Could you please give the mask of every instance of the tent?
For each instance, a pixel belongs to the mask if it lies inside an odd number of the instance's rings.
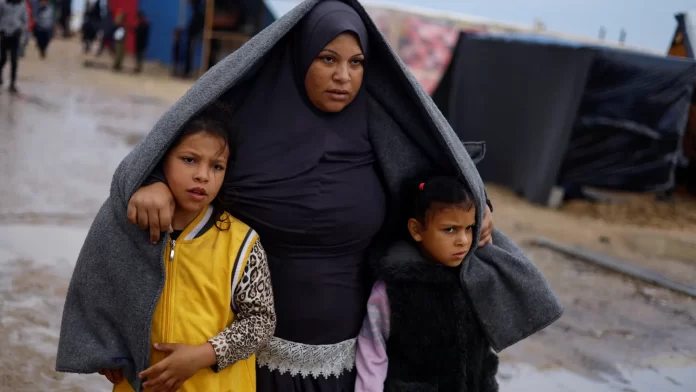
[[[673,186],[675,165],[696,77],[696,62],[530,34],[483,34],[461,33],[450,66],[432,96],[457,133],[469,140],[481,140],[487,143],[486,157],[478,166],[484,180],[505,185],[535,203],[549,204],[553,186],[560,185],[569,190],[590,186],[647,191],[667,189]]]
[[[677,182],[686,184],[688,189],[696,194],[696,93],[691,107],[685,133],[683,140],[683,154],[685,162],[677,172]],[[676,14],[677,26],[668,54],[672,56],[688,58],[692,59],[696,58],[696,10],[689,12]]]
[[[696,58],[696,10],[690,12],[680,13],[676,15],[677,25],[669,52],[669,55],[680,57],[692,58]]]

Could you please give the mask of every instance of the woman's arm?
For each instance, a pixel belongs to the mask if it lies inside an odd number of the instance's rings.
[[[214,349],[217,362],[212,368],[215,372],[220,371],[240,360],[250,357],[260,346],[270,340],[275,330],[276,320],[270,274],[265,252],[259,240],[257,239],[248,258],[242,277],[233,294],[236,317],[232,324],[215,337],[208,340]]]
[[[161,233],[169,229],[170,227],[175,206],[174,198],[167,184],[161,169],[155,169],[140,188],[133,194],[128,203],[127,212],[128,220],[133,224],[138,224],[141,229],[150,229],[150,240],[154,245],[160,240]]]
[[[373,288],[367,304],[367,314],[358,338],[356,357],[356,364],[357,374],[355,392],[382,392],[388,369],[388,360],[386,346],[390,331],[390,307],[384,283],[378,281]]]

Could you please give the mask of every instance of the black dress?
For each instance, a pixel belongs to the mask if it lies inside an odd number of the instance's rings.
[[[273,186],[265,186],[263,179],[269,178],[254,173],[258,155],[248,148],[247,153],[239,152],[233,171],[238,180],[237,197],[232,205],[231,214],[243,220],[258,232],[267,252],[273,287],[277,317],[276,337],[277,349],[295,351],[294,361],[314,360],[324,362],[310,346],[343,344],[339,351],[352,350],[364,317],[371,284],[365,260],[366,249],[381,226],[384,218],[385,196],[375,168],[375,160],[366,134],[348,143],[331,130],[327,130],[325,137],[325,152],[313,167],[291,179],[272,181]],[[272,370],[278,364],[258,367],[258,391],[352,391],[355,376],[351,370],[338,364],[339,376],[319,377],[291,375],[293,366]],[[259,352],[259,364],[263,362],[263,355]]]
[[[366,134],[347,140],[328,128],[323,139],[324,152],[312,167],[297,167],[298,172],[290,178],[270,178],[273,168],[255,165],[260,156],[249,139],[241,143],[233,171],[233,183],[238,184],[230,213],[246,222],[258,232],[267,253],[274,293],[277,322],[274,343],[296,364],[285,366],[272,362],[264,364],[263,352],[258,354],[258,391],[352,391],[355,377],[353,371],[355,341],[364,317],[371,284],[365,260],[366,249],[384,221],[385,195],[375,168],[375,159]],[[326,345],[342,344],[332,356],[348,355],[353,357],[338,359],[334,367],[315,350],[328,350]],[[314,367],[314,371],[304,376],[291,373],[301,370],[300,362],[311,360],[316,363],[304,365],[304,370]],[[282,156],[266,157],[283,165]],[[330,372],[330,377],[316,377],[316,372]],[[328,365],[326,369],[315,369],[318,363]]]

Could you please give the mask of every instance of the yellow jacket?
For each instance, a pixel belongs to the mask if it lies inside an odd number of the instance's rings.
[[[224,213],[219,221],[214,219],[213,206],[209,206],[172,241],[171,237],[164,256],[166,278],[164,287],[154,313],[152,323],[151,343],[179,343],[191,345],[199,345],[209,341],[216,351],[217,366],[200,370],[181,386],[180,392],[256,392],[255,358],[254,351],[272,336],[275,326],[275,316],[267,260],[256,233],[245,224]],[[167,355],[151,349],[150,367],[163,359]],[[130,385],[124,381],[114,387],[114,392],[132,392]]]

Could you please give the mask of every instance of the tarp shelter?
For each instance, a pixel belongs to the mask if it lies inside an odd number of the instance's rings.
[[[675,152],[679,149],[696,75],[696,65],[692,62],[532,35],[505,35],[461,33],[453,58],[433,97],[457,133],[469,140],[486,141],[486,158],[478,166],[484,180],[505,185],[535,203],[548,204],[553,186],[559,184],[569,188],[591,185],[622,189],[645,190],[665,189],[673,183]]]
[[[612,50],[596,50],[571,139],[558,181],[565,186],[592,186],[632,191],[663,191],[671,189],[675,183],[674,175],[681,152],[681,147],[696,79],[696,65],[693,61]]]
[[[481,17],[453,12],[406,5],[392,1],[364,0],[361,2],[381,32],[427,93],[431,94],[435,91],[451,60],[460,32],[469,32],[499,34],[528,34],[533,32],[541,36],[556,37],[579,42],[597,42],[585,37],[571,36],[549,31],[541,31],[534,27],[501,22]],[[269,17],[279,18],[301,2],[297,0],[265,0],[269,13]],[[613,45],[609,41],[605,45]]]
[[[694,94],[685,133],[683,140],[683,153],[686,161],[678,172],[678,182],[685,183],[692,192],[696,193],[696,94]],[[696,59],[696,11],[681,13],[676,15],[677,26],[668,55],[687,58]]]

